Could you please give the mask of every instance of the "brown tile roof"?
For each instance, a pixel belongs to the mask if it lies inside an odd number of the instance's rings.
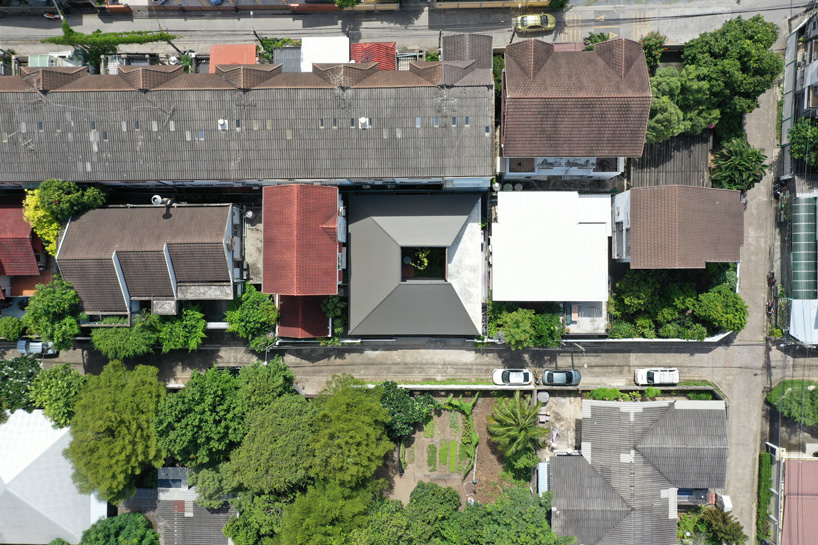
[[[286,89],[291,88],[295,89],[306,88],[332,88],[333,86],[313,72],[287,72],[282,73],[259,84],[255,88],[259,89],[272,88],[282,88]]]
[[[23,67],[21,71],[25,81],[36,88],[41,91],[48,91],[56,89],[88,74],[87,67]]]
[[[326,337],[330,336],[329,327],[329,320],[321,308],[321,304],[325,296],[281,296],[279,300],[281,316],[278,333],[280,337],[297,338],[301,339]]]
[[[378,71],[378,63],[370,62],[368,63],[332,64],[325,64],[313,63],[313,73],[317,74],[320,78],[326,81],[335,87],[352,87],[357,85]]]
[[[217,66],[224,65],[248,65],[256,63],[256,43],[248,44],[231,44],[211,45],[210,50],[210,74],[215,73]]]
[[[126,79],[118,75],[86,75],[54,90],[54,92],[79,91],[135,91],[137,88]]]
[[[641,157],[644,142],[652,95],[647,67],[641,45],[631,40],[618,39],[596,45],[593,51],[574,51],[567,48],[559,48],[539,40],[528,40],[509,45],[505,55],[504,101],[502,141],[504,157],[626,156]]]
[[[182,90],[200,90],[223,89],[234,89],[235,86],[217,74],[181,74],[160,85],[153,88],[155,90],[171,90],[175,89]]]
[[[222,77],[239,89],[251,89],[274,76],[281,73],[281,64],[277,65],[229,65],[216,67],[216,74]]]
[[[743,211],[739,191],[687,186],[658,186],[632,189],[630,218],[631,232],[631,269],[700,269],[710,262],[739,262],[744,230]]]
[[[263,191],[263,227],[264,235],[262,292],[270,294],[289,295],[331,295],[337,293],[337,243],[338,191],[336,187],[293,184],[292,185],[266,186]]]
[[[815,543],[818,535],[818,519],[815,515],[818,510],[818,460],[801,460],[789,459],[784,463],[785,489],[784,505],[784,514],[782,538],[781,545],[811,545]]]
[[[493,45],[492,36],[488,35],[472,34],[458,34],[454,35],[447,35],[442,37],[442,58],[446,61],[468,61],[473,60],[477,62],[477,67],[484,69],[492,69],[493,65]]]
[[[32,227],[23,219],[23,206],[19,202],[0,205],[0,275],[14,276],[19,275],[39,275],[39,270],[32,244]]]
[[[172,297],[173,293],[163,248],[167,245],[176,282],[201,283],[229,282],[232,265],[227,263],[224,242],[231,206],[217,206],[175,206],[168,211],[163,207],[114,207],[92,210],[70,220],[58,252],[57,261],[64,278],[75,286],[87,312],[125,312],[127,309],[114,264],[114,252],[119,262],[129,296],[137,298]]]
[[[20,76],[4,76],[0,78],[0,91],[5,92],[17,92],[32,91],[33,87]]]
[[[141,90],[147,90],[156,88],[172,79],[184,74],[184,67],[180,65],[175,66],[157,65],[150,66],[119,66],[117,75],[126,81],[135,88]]]
[[[396,70],[396,42],[369,42],[367,43],[356,43],[350,44],[350,58],[357,63],[365,63],[374,62],[378,64],[378,70],[383,71],[392,71]]]

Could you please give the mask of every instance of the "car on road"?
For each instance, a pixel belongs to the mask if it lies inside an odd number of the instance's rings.
[[[492,379],[495,385],[508,385],[512,386],[517,385],[530,385],[533,381],[533,374],[527,369],[495,369],[492,374]]]
[[[38,356],[47,355],[54,355],[58,353],[53,347],[53,342],[46,342],[38,340],[20,339],[17,344],[17,349],[20,354],[27,355],[34,355]]]
[[[553,30],[556,26],[556,20],[554,16],[550,14],[545,13],[522,16],[515,18],[515,30],[518,32],[541,32]]]
[[[659,368],[644,368],[635,370],[634,380],[637,385],[676,385],[679,381],[679,373],[678,369]]]
[[[579,384],[581,379],[581,375],[579,371],[573,370],[544,370],[542,377],[542,381],[543,385],[571,386],[575,386]]]

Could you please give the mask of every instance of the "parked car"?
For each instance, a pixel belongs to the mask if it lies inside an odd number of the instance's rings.
[[[579,371],[573,370],[547,370],[543,372],[543,385],[556,385],[575,386],[579,384],[581,379],[581,375]]]
[[[209,0],[209,3],[214,6],[218,6],[222,4],[223,2],[223,0]]]
[[[533,379],[532,373],[527,369],[495,369],[492,374],[492,379],[495,385],[527,385],[532,383]]]
[[[678,369],[662,369],[658,368],[654,369],[642,368],[644,369],[636,369],[634,378],[636,385],[676,385],[679,381],[679,373]]]
[[[515,18],[515,28],[517,32],[541,32],[553,30],[556,26],[556,20],[554,16],[550,14],[544,13],[524,16]]]
[[[27,355],[34,355],[38,356],[47,355],[54,355],[58,353],[58,351],[54,350],[52,342],[48,342],[26,339],[20,339],[17,343],[17,349],[20,354]]]

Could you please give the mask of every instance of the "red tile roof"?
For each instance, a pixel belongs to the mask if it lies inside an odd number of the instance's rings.
[[[372,42],[370,43],[358,43],[350,44],[350,57],[357,63],[361,63],[378,62],[378,69],[382,71],[387,70],[389,71],[396,70],[396,42]]]
[[[509,45],[505,52],[504,101],[502,128],[503,157],[592,157],[617,156],[640,157],[643,149],[652,96],[648,71],[641,44],[630,40],[618,39],[596,45],[593,51],[574,51],[537,40],[528,40]]]
[[[280,296],[279,301],[280,310],[279,337],[300,338],[298,339],[324,337],[329,337],[329,320],[321,308],[321,304],[325,297],[321,296]]]
[[[743,244],[743,209],[739,191],[701,187],[669,185],[631,189],[631,269],[702,269],[708,262],[740,262],[740,251]]]
[[[781,545],[811,545],[815,543],[818,535],[818,519],[815,515],[818,510],[818,460],[787,460],[784,465],[785,481],[784,514],[782,540]]]
[[[252,43],[250,44],[211,45],[210,54],[209,73],[214,74],[218,65],[247,65],[256,64],[256,45]]]
[[[32,227],[23,219],[23,207],[19,204],[0,205],[0,275],[14,276],[19,275],[39,275],[39,270],[32,244]]]
[[[338,206],[338,191],[336,187],[294,184],[265,187],[263,191],[263,268],[262,293],[288,295],[337,295],[338,253],[337,228]]]

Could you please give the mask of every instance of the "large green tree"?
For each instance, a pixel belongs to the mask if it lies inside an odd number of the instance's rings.
[[[238,376],[239,394],[239,403],[243,412],[247,414],[253,410],[268,405],[281,396],[295,393],[293,386],[295,377],[291,370],[286,366],[281,358],[276,356],[267,364],[256,362],[241,369]]]
[[[740,17],[726,21],[718,30],[702,34],[685,45],[683,56],[684,64],[698,69],[688,77],[709,85],[709,97],[721,113],[721,119],[716,131],[725,139],[743,135],[742,119],[744,115],[758,107],[758,97],[772,86],[783,70],[783,57],[771,49],[778,36],[778,27],[773,23],[766,21],[760,14],[746,20]]]
[[[72,369],[68,363],[62,363],[45,370],[38,375],[31,383],[30,398],[37,406],[42,408],[44,415],[52,421],[53,427],[59,428],[67,427],[75,414],[74,406],[75,400],[88,379],[87,375],[82,375],[77,371]]]
[[[63,20],[62,25],[63,36],[48,38],[42,42],[73,47],[82,52],[82,60],[99,71],[102,55],[116,54],[119,45],[132,44],[142,44],[154,42],[167,42],[178,37],[162,31],[158,32],[140,31],[118,32],[104,32],[97,30],[90,34],[77,32],[71,28],[67,21]]]
[[[142,513],[124,513],[114,517],[102,519],[96,522],[83,532],[80,545],[160,545],[159,535],[153,528],[149,520]]]
[[[32,383],[41,371],[41,367],[38,360],[32,356],[27,355],[7,360],[0,360],[0,413],[6,410],[13,412],[20,409],[30,412],[37,407],[31,398],[30,391]]]
[[[195,370],[185,388],[164,400],[160,406],[154,422],[154,429],[161,445],[169,454],[190,467],[200,467],[215,466],[226,460],[230,453],[241,441],[245,432],[242,413],[238,400],[238,385],[236,379],[227,371],[212,367],[204,373]]]
[[[809,389],[813,386],[803,381],[799,381],[792,384],[775,403],[776,408],[786,417],[791,418],[800,424],[807,426],[813,426],[818,424],[818,389]]]
[[[699,295],[699,301],[694,307],[694,312],[697,317],[713,325],[716,331],[733,331],[738,333],[746,326],[748,313],[748,306],[741,297],[726,284],[722,284],[705,293]]]
[[[545,429],[538,425],[538,417],[539,403],[532,404],[530,398],[523,398],[517,390],[513,398],[501,399],[496,400],[492,413],[488,418],[488,431],[491,438],[497,445],[499,450],[514,470],[522,470],[527,469],[536,463],[536,451],[544,445]]]
[[[257,291],[252,285],[247,284],[243,293],[239,298],[232,302],[226,314],[226,320],[229,325],[227,331],[234,332],[241,337],[249,340],[268,333],[278,321],[279,313],[270,296]]]
[[[435,407],[434,399],[428,393],[412,396],[407,389],[401,388],[393,381],[386,381],[380,384],[383,388],[383,394],[381,398],[381,404],[389,411],[390,417],[387,430],[391,439],[396,440],[411,435],[414,431],[416,426],[429,416]]]
[[[310,487],[306,493],[297,497],[294,503],[285,509],[278,543],[290,545],[335,545],[343,542],[343,538],[352,531],[365,525],[368,521],[367,511],[374,502],[374,492],[369,488],[350,489],[336,482],[327,482]]]
[[[439,531],[442,523],[460,507],[460,495],[455,489],[441,486],[437,484],[420,481],[410,495],[410,501],[406,509],[407,516],[410,522],[410,533],[417,543],[429,543],[442,537]]]
[[[711,545],[720,545],[724,544],[733,545],[742,545],[747,542],[748,536],[744,533],[743,528],[739,521],[734,518],[733,514],[717,507],[704,508],[700,516],[708,527],[709,532],[708,541]]]
[[[238,513],[239,517],[231,517],[223,529],[224,535],[230,538],[235,545],[283,545],[283,543],[274,541],[274,537],[281,531],[282,520],[285,507],[291,503],[291,498],[283,499],[275,495],[256,495],[249,493],[241,493],[230,502]]]
[[[382,387],[371,389],[360,387],[349,375],[340,375],[329,380],[327,388],[316,401],[320,405],[312,427],[314,436],[309,470],[315,479],[335,481],[350,487],[357,485],[371,478],[375,470],[383,463],[384,455],[395,447],[386,434],[386,426],[390,419],[389,413],[381,404]]]
[[[121,318],[111,317],[104,318],[101,323],[106,327],[95,327],[91,333],[93,347],[109,359],[127,359],[151,353],[157,341],[157,333],[145,316],[139,316],[135,318],[132,326],[127,326],[127,321]]]
[[[255,410],[248,415],[246,420],[247,434],[241,444],[231,455],[230,468],[233,478],[247,490],[261,494],[270,493],[285,495],[305,486],[311,481],[307,466],[306,456],[313,438],[311,428],[315,413],[315,406],[299,395],[287,395],[278,398],[265,406]]]
[[[138,366],[132,371],[127,371],[120,361],[111,361],[99,375],[91,376],[77,397],[74,406],[75,414],[71,421],[72,440],[64,455],[72,462],[74,469],[73,479],[82,493],[97,492],[101,499],[117,504],[131,496],[135,490],[135,477],[149,467],[160,467],[165,457],[151,424],[167,391],[157,379],[158,370],[154,367]]]
[[[81,300],[71,284],[65,281],[60,277],[54,277],[49,284],[37,284],[34,295],[30,299],[23,318],[23,322],[31,333],[41,336],[45,341],[53,342],[56,349],[62,350],[71,348],[73,338],[80,333],[80,320],[84,318],[81,308]]]
[[[210,509],[217,509],[223,506],[226,499],[234,492],[239,489],[239,484],[233,479],[230,471],[228,470],[227,463],[223,463],[218,466],[213,468],[203,468],[188,473],[188,485],[196,487],[197,496],[196,503],[203,507]]]
[[[57,179],[49,179],[41,183],[39,187],[39,195],[40,205],[50,214],[59,221],[63,221],[74,215],[79,214],[87,210],[103,206],[106,201],[106,194],[98,188],[90,186],[83,189],[74,182]]]

